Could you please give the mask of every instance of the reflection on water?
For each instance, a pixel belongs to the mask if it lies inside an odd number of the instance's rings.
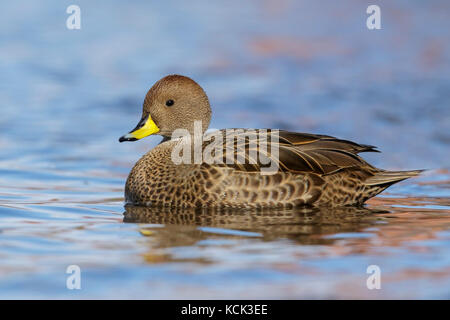
[[[222,233],[226,235],[248,237],[248,236],[257,237],[263,240],[291,239],[301,244],[323,244],[333,242],[320,236],[341,232],[358,232],[384,218],[374,215],[378,213],[385,213],[389,211],[352,207],[319,209],[318,208],[280,209],[262,209],[257,211],[247,210],[220,210],[196,209],[151,208],[127,205],[124,214],[124,222],[156,224],[164,225],[168,232],[157,234],[161,236],[160,242],[163,246],[167,235],[167,245],[172,245],[173,235],[191,230],[205,230],[209,227],[213,228],[211,232]],[[180,244],[194,244],[198,241],[207,238],[207,234],[200,232],[191,232],[190,242],[187,238],[180,239]]]
[[[367,3],[352,0],[296,1],[189,1],[143,1],[130,4],[123,1],[78,1],[82,14],[82,30],[70,31],[65,28],[65,7],[57,0],[44,2],[12,1],[3,3],[0,16],[0,298],[446,298],[450,298],[450,77],[450,36],[449,1],[412,2],[406,0],[382,3],[382,30],[368,31],[365,25]],[[363,155],[375,165],[387,169],[431,169],[421,176],[395,185],[362,208],[272,211],[196,212],[123,207],[123,189],[128,172],[139,157],[159,142],[157,136],[120,146],[116,139],[137,122],[145,93],[156,80],[171,72],[189,75],[204,87],[212,103],[214,128],[276,128],[333,135],[378,147],[383,153]],[[66,289],[66,267],[75,264],[82,269],[82,291]],[[382,270],[381,290],[367,290],[367,266],[376,264]]]

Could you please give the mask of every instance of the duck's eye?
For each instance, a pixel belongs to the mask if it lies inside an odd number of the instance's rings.
[[[166,106],[170,107],[171,106],[174,104],[174,101],[170,99],[166,101]]]

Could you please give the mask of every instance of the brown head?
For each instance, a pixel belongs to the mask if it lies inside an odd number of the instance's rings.
[[[179,75],[169,75],[156,82],[148,92],[144,100],[142,117],[136,128],[119,139],[120,142],[127,141],[134,141],[156,133],[165,137],[170,137],[176,129],[185,129],[192,133],[194,132],[194,122],[201,121],[202,130],[205,132],[209,126],[211,115],[211,111],[209,101],[207,96],[203,89],[193,80],[187,77]]]

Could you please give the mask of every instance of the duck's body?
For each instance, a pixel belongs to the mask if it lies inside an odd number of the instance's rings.
[[[126,182],[125,193],[127,203],[151,206],[246,208],[279,207],[293,207],[306,205],[325,206],[361,205],[368,199],[379,193],[394,183],[418,174],[418,171],[398,172],[388,172],[374,168],[356,154],[365,151],[376,151],[370,146],[360,145],[331,137],[282,131],[276,131],[280,138],[277,144],[279,151],[277,172],[273,174],[261,174],[261,164],[239,164],[236,156],[233,163],[227,163],[174,164],[172,157],[174,147],[183,142],[176,140],[163,142],[142,157],[133,168]]]
[[[203,142],[200,149],[202,153],[208,148],[222,151],[210,161],[189,161],[177,164],[172,155],[178,154],[181,143],[186,143],[186,139],[169,139],[167,132],[174,132],[174,127],[164,129],[164,122],[174,118],[171,108],[154,107],[156,101],[181,101],[180,92],[173,92],[170,86],[174,80],[178,90],[195,85],[202,89],[189,78],[178,76],[169,76],[159,81],[149,92],[144,103],[144,116],[136,129],[120,141],[140,139],[144,129],[164,133],[165,140],[146,154],[137,162],[130,173],[125,186],[125,195],[127,203],[149,206],[197,207],[220,208],[257,208],[276,207],[360,205],[396,182],[418,175],[420,171],[386,171],[375,168],[361,158],[357,153],[375,151],[374,146],[362,145],[328,136],[300,133],[277,130],[264,130],[267,139],[263,140],[259,138],[260,130],[256,136],[248,135],[232,144],[225,144],[230,134],[225,130],[220,131],[221,139],[215,139],[210,143]],[[258,158],[249,160],[250,150],[262,151],[276,166],[269,174],[262,172],[269,165]],[[207,110],[198,113],[197,120],[204,120],[209,124],[210,108],[207,102]],[[193,135],[193,127],[185,122],[182,127]],[[207,101],[206,95],[193,99],[197,101]],[[238,156],[243,151],[245,162]],[[202,128],[203,133],[208,126],[203,123]],[[165,81],[169,81],[166,93]],[[187,103],[179,108],[186,107]]]

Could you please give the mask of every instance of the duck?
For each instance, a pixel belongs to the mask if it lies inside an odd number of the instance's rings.
[[[362,206],[368,200],[395,183],[419,175],[422,170],[390,171],[376,168],[364,160],[359,154],[365,152],[379,152],[376,147],[336,138],[332,136],[271,129],[233,128],[209,131],[212,112],[208,96],[199,84],[189,77],[180,75],[168,75],[156,82],[148,91],[144,99],[141,119],[133,130],[119,138],[119,142],[136,141],[151,135],[162,135],[162,141],[138,160],[129,173],[125,186],[125,204],[150,207],[197,208],[229,208],[233,209]]]

